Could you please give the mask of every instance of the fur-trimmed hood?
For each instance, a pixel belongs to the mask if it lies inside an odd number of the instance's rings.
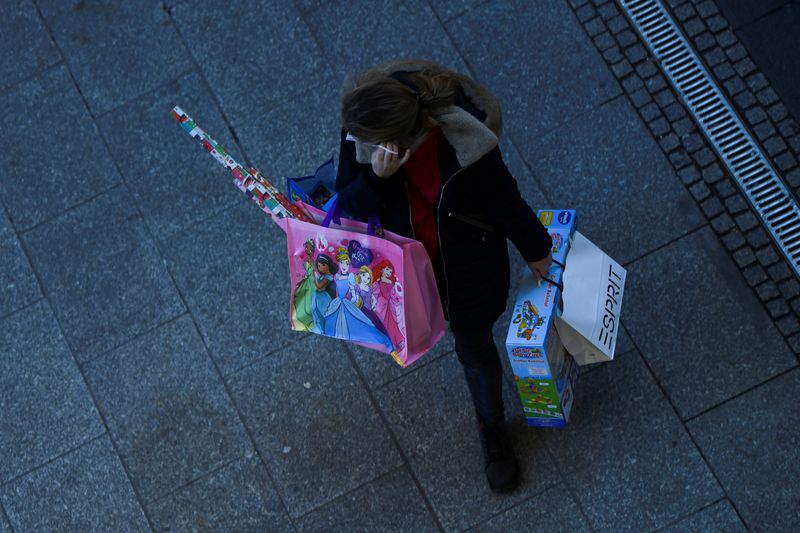
[[[470,104],[485,114],[485,119],[481,121],[465,109],[457,105],[448,106],[442,113],[434,115],[445,138],[454,149],[459,163],[462,167],[467,167],[488,153],[497,146],[502,127],[502,116],[500,107],[495,97],[486,89],[468,77],[449,70],[437,64],[421,60],[395,60],[375,66],[372,71],[389,75],[399,72],[411,72],[427,69],[434,73],[446,74],[456,80]],[[359,163],[370,164],[370,151],[356,140],[356,159]]]

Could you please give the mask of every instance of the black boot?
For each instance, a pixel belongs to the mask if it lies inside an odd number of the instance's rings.
[[[519,482],[518,467],[513,448],[510,440],[502,422],[490,425],[480,421],[479,429],[485,460],[485,473],[490,487],[492,491],[501,493],[513,491]]]

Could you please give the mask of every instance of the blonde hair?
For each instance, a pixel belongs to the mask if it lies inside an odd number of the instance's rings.
[[[370,281],[374,281],[374,276],[372,270],[367,266],[365,265],[360,267],[358,271],[355,274],[356,279],[358,283],[360,283],[360,279],[362,275],[366,273],[367,274],[369,275]]]
[[[350,260],[349,254],[347,248],[343,247],[338,247],[337,252],[336,258],[337,262],[341,261],[345,259]]]

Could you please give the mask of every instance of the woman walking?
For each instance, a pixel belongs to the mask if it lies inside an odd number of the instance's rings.
[[[496,491],[511,491],[518,483],[517,461],[504,427],[501,366],[491,327],[506,308],[510,279],[506,239],[514,244],[537,278],[546,273],[550,265],[551,238],[521,196],[503,160],[497,143],[502,121],[497,99],[470,78],[425,61],[396,61],[377,66],[362,75],[342,100],[342,126],[340,156],[336,184],[341,207],[356,219],[376,214],[386,229],[421,241],[431,258],[443,306],[474,404],[485,460],[485,470],[489,486]]]

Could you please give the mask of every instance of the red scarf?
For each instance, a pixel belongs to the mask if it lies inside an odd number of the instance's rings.
[[[442,183],[439,160],[440,151],[441,133],[440,128],[434,128],[423,142],[411,156],[404,166],[407,176],[408,195],[411,213],[411,221],[415,238],[422,243],[432,261],[436,262],[438,254],[438,242],[436,221],[434,215],[434,204],[438,198]]]

